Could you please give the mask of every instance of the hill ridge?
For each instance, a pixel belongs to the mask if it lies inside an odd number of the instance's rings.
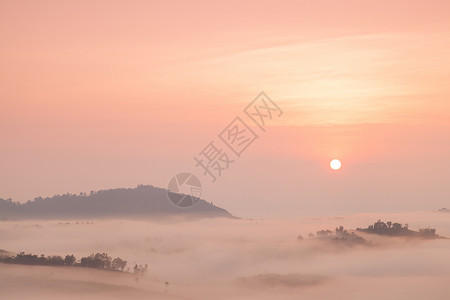
[[[55,195],[51,197],[42,198],[38,197],[25,203],[14,202],[11,198],[6,200],[0,198],[0,220],[29,219],[85,218],[112,217],[151,217],[180,216],[200,218],[205,217],[233,217],[233,215],[226,210],[216,206],[201,199],[193,206],[186,208],[179,208],[172,204],[167,197],[168,190],[150,185],[139,185],[134,188],[117,188],[105,190],[93,191],[89,193]]]

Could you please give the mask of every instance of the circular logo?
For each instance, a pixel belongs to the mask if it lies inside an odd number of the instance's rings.
[[[168,185],[169,190],[167,193],[169,200],[176,206],[184,208],[192,206],[197,203],[200,197],[202,192],[202,188],[200,180],[194,175],[190,173],[180,173],[173,177],[170,181]]]

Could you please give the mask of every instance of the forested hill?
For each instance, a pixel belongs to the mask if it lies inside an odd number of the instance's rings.
[[[185,208],[180,208],[171,203],[168,199],[167,194],[167,190],[147,185],[140,185],[135,188],[122,188],[106,190],[102,190],[88,194],[82,193],[77,195],[73,194],[56,195],[52,197],[43,198],[39,197],[25,203],[14,202],[10,199],[6,200],[0,198],[0,220],[33,219],[89,218],[130,217],[152,217],[183,216],[196,218],[209,217],[234,217],[227,211],[200,199],[195,205]]]

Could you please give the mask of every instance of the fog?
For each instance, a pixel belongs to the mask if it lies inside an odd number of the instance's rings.
[[[414,230],[427,226],[436,228],[439,235],[450,237],[450,214],[434,212],[413,212],[387,215],[365,214],[333,217],[283,220],[267,219],[256,220],[215,218],[192,221],[173,219],[161,222],[126,220],[94,220],[18,221],[0,222],[0,249],[16,253],[22,252],[35,254],[60,255],[73,254],[79,259],[92,253],[105,252],[111,256],[126,259],[131,270],[135,264],[149,264],[148,273],[139,277],[134,274],[73,267],[55,267],[0,264],[0,299],[23,299],[27,297],[38,299],[121,299],[126,297],[130,299],[296,299],[328,299],[332,298],[353,299],[422,299],[431,295],[433,299],[449,299],[450,261],[450,239],[412,239],[388,237],[357,233],[370,242],[362,245],[349,245],[332,243],[328,240],[309,239],[308,234],[323,229],[333,229],[341,224],[348,229],[367,226],[379,219],[407,223]]]

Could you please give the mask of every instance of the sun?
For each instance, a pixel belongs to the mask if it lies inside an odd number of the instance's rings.
[[[339,170],[341,167],[341,162],[337,159],[333,159],[330,163],[330,167],[334,170]]]

